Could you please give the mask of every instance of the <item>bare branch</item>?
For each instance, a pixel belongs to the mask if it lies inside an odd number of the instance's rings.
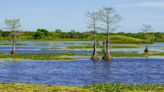
[[[113,8],[111,7],[105,7],[101,10],[99,10],[98,15],[99,15],[98,20],[104,23],[105,23],[106,27],[105,25],[106,31],[109,31],[110,28],[113,28],[111,27],[118,23],[121,19],[121,16],[117,14]]]
[[[89,22],[88,27],[91,31],[92,30],[96,31],[97,29],[96,24],[98,17],[98,13],[96,12],[89,12],[88,11],[87,16],[90,20],[90,24]]]
[[[151,25],[149,25],[143,24],[142,32],[143,31],[145,33],[147,33],[153,31],[153,29]]]
[[[19,19],[5,19],[5,23],[7,27],[5,29],[9,31],[11,31],[9,37],[10,40],[14,42],[19,39],[19,34],[20,36],[19,31],[20,26],[21,28],[20,21]]]

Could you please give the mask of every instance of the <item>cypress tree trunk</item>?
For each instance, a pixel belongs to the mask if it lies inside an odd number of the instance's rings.
[[[110,54],[109,48],[109,34],[107,38],[108,38],[108,40],[106,42],[106,52],[104,58],[104,60],[108,61],[112,59],[111,52]]]
[[[91,60],[96,61],[100,60],[99,59],[97,55],[96,48],[96,39],[95,37],[94,44],[93,49],[94,47],[93,52],[91,59]]]
[[[103,55],[102,59],[106,58],[105,57],[106,51],[106,41],[104,39],[103,44],[103,50],[102,51]]]
[[[16,41],[16,33],[15,28],[15,24],[13,24],[12,28],[13,26],[13,35],[12,33],[13,37],[12,39],[13,43],[13,48],[11,52],[11,54],[16,54],[16,47],[15,49]]]
[[[148,42],[147,44],[148,39],[147,32],[148,30],[146,25],[146,31],[145,35],[146,41],[146,46],[144,52],[144,54],[148,54],[149,53],[148,46]]]
[[[97,55],[96,48],[96,44],[97,46],[96,41],[96,17],[93,17],[93,22],[94,34],[94,39],[93,52],[91,59],[91,60],[96,61],[100,60],[99,59]]]
[[[15,42],[14,40],[13,43],[13,47],[11,53],[12,54],[16,54]]]
[[[144,53],[147,54],[149,53],[148,46],[146,43],[146,49],[145,47]]]
[[[107,22],[106,24],[107,26],[107,31],[106,35],[107,33],[106,44],[106,52],[104,58],[104,60],[108,61],[112,59],[112,57],[109,50],[109,21],[108,21]],[[109,15],[108,17],[107,15],[107,21],[108,20],[109,20]]]

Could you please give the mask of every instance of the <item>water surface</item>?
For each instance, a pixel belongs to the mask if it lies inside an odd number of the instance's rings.
[[[15,82],[24,83],[36,83],[40,84],[59,85],[64,85],[79,86],[91,84],[96,83],[103,83],[107,82],[120,83],[141,84],[164,84],[164,58],[156,58],[152,57],[150,58],[115,58],[110,62],[101,61],[99,62],[93,62],[89,60],[85,60],[65,61],[43,61],[39,60],[29,61],[7,62],[5,60],[1,60],[0,65],[0,82],[15,83]]]
[[[70,53],[75,54],[92,54],[93,49],[68,49],[68,46],[92,46],[93,44],[93,42],[91,41],[18,41],[17,44],[20,44],[16,46],[17,52],[18,53],[28,53],[45,54],[66,54]],[[138,48],[127,48],[111,49],[111,52],[114,53],[143,53],[144,49],[145,49],[145,45],[143,44],[112,44],[112,46],[138,46]],[[0,41],[0,53],[10,53],[12,49],[12,47],[11,42],[7,41]],[[152,52],[164,52],[164,47],[163,49],[164,43],[162,42],[159,43],[149,44],[149,51]],[[96,50],[99,52],[100,52],[103,50],[101,49]],[[98,45],[101,45],[101,41],[100,44]]]

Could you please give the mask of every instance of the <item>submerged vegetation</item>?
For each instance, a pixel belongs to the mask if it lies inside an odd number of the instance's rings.
[[[16,83],[10,84],[2,83],[4,84],[0,84],[0,91],[3,92],[163,92],[164,88],[164,86],[160,85],[142,84],[132,85],[134,84],[121,84],[117,83],[119,84],[110,83],[98,84],[94,84],[86,86],[77,87],[65,86],[54,86],[46,85],[30,84],[24,84]]]

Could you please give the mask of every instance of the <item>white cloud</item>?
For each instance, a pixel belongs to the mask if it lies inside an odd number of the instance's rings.
[[[138,3],[134,3],[123,5],[118,5],[118,7],[142,7],[140,8],[144,7],[148,7],[159,8],[164,8],[164,2],[142,2]]]
[[[135,5],[138,7],[164,7],[164,2],[143,2]]]

